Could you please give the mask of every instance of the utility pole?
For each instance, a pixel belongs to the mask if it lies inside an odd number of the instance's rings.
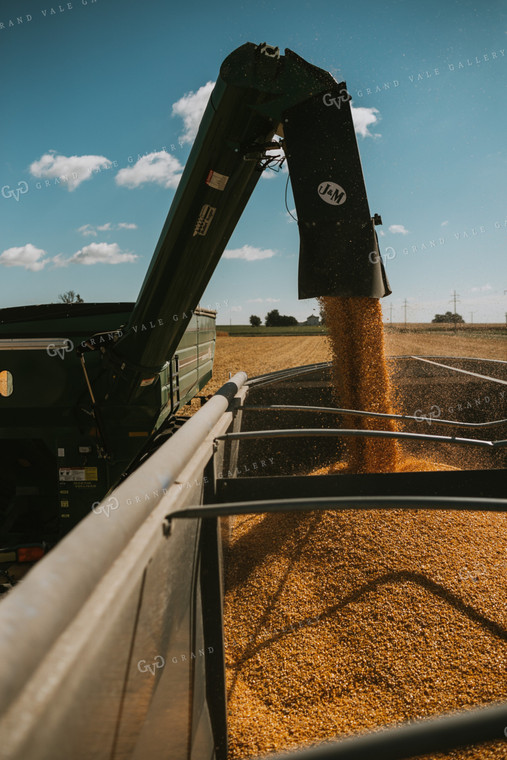
[[[454,310],[453,314],[456,315],[457,313],[457,305],[456,305],[460,298],[460,297],[456,292],[454,289],[451,301],[453,302],[453,306]],[[456,335],[457,327],[457,322],[455,319],[454,324],[454,332]]]
[[[406,297],[403,304],[404,314],[404,324],[405,330],[407,327],[407,313],[408,303]]]

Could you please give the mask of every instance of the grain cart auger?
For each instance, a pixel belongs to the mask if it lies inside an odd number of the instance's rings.
[[[274,135],[281,135],[293,185],[300,230],[299,296],[342,295],[381,297],[389,293],[368,204],[345,83],[337,83],[330,74],[306,62],[289,49],[283,57],[275,47],[247,43],[232,53],[224,62],[136,303],[53,305],[12,308],[0,310],[0,370],[4,377],[1,401],[0,454],[2,487],[0,507],[0,544],[55,543],[170,432],[174,415],[210,378],[214,349],[214,314],[196,307],[263,169],[276,160],[269,149],[281,149]],[[23,556],[36,558],[41,550],[39,545]]]
[[[12,542],[1,558],[9,565],[42,553],[42,539],[55,546],[0,603],[0,755],[9,760],[227,760],[221,527],[236,515],[335,510],[442,510],[505,513],[505,459],[507,423],[503,416],[506,362],[461,358],[398,357],[395,362],[396,380],[409,404],[396,419],[411,428],[397,435],[407,443],[451,451],[455,467],[442,472],[341,474],[307,477],[301,465],[321,466],[326,440],[334,447],[343,434],[385,435],[385,431],[343,430],[332,419],[370,411],[333,408],[328,364],[294,368],[251,380],[239,371],[190,419],[173,434],[174,414],[210,377],[214,343],[214,314],[196,307],[261,172],[271,164],[281,136],[294,192],[301,234],[299,296],[381,297],[390,293],[368,207],[346,87],[289,51],[282,57],[277,48],[245,44],[225,59],[136,304],[88,304],[24,307],[0,311],[1,516],[4,533]],[[311,747],[289,755],[296,760],[407,758],[467,745],[506,739],[507,703],[498,703]],[[413,407],[447,409],[458,388],[466,419],[427,418],[413,413]],[[507,637],[501,626],[473,609],[471,600],[464,605],[472,621],[483,620],[500,640]],[[291,420],[283,430],[273,424],[277,417]],[[268,472],[262,463],[271,452],[274,468]],[[431,421],[431,432],[419,432]]]

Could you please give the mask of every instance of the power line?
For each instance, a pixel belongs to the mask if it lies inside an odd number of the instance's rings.
[[[407,327],[407,313],[408,303],[406,297],[402,306],[402,307],[404,310],[404,324],[405,330]]]
[[[456,292],[454,289],[452,297],[450,300],[453,302],[453,306],[454,310],[453,313],[455,318],[454,319],[454,331],[456,334],[457,328],[457,303],[460,299],[459,293],[458,295]]]
[[[459,302],[460,298],[459,294],[456,293],[456,289],[455,291],[454,289],[452,297],[450,300],[453,302],[454,312],[452,313],[456,314],[457,312],[457,302]]]

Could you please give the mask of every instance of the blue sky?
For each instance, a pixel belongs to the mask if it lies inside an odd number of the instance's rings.
[[[506,223],[506,15],[504,2],[389,0],[380,4],[371,0],[267,3],[220,0],[173,5],[159,0],[81,0],[51,5],[43,0],[4,0],[0,5],[0,60],[3,72],[0,138],[0,307],[50,302],[69,289],[77,290],[86,301],[116,301],[136,298],[188,156],[198,118],[223,59],[246,40],[287,47],[346,82],[352,102],[371,211],[381,213],[384,225],[377,228],[393,295],[383,301],[385,316],[401,322],[406,298],[408,321],[426,321],[450,308],[452,291],[459,293],[458,310],[466,320],[504,322],[507,307]],[[317,306],[314,300],[297,301],[298,232],[285,207],[286,172],[260,180],[200,303],[219,309],[218,323],[245,323],[253,312],[263,317],[272,307],[303,320]]]

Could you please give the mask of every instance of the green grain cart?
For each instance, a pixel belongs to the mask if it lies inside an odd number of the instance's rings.
[[[16,569],[46,553],[0,603],[0,758],[8,760],[226,760],[227,737],[222,610],[222,542],[233,514],[333,508],[376,508],[387,503],[412,510],[421,493],[436,493],[423,472],[415,482],[394,474],[336,477],[293,477],[290,467],[295,453],[307,462],[339,435],[370,433],[332,429],[328,379],[322,366],[279,372],[247,383],[245,373],[238,373],[194,416],[180,426],[175,414],[211,377],[214,348],[214,314],[197,305],[261,173],[277,160],[272,151],[284,148],[295,198],[300,236],[299,297],[323,295],[381,297],[389,292],[374,228],[367,201],[346,85],[287,50],[247,43],[225,59],[136,304],[34,305],[0,310],[0,568],[11,581]],[[300,758],[401,758],[500,737],[507,722],[506,705],[305,750]],[[499,479],[484,470],[466,480],[439,478],[438,488],[451,495],[436,501],[436,508],[506,510]],[[489,374],[492,387],[503,382],[499,366],[457,369],[477,378]],[[267,406],[267,430],[257,430],[256,415]],[[294,407],[274,410],[269,390],[278,387],[278,402]],[[263,466],[269,457],[285,467],[275,474]],[[276,430],[274,419],[288,421],[288,429]],[[411,363],[416,385],[423,369]],[[242,478],[254,462],[259,471]],[[297,441],[283,450],[282,441]]]

